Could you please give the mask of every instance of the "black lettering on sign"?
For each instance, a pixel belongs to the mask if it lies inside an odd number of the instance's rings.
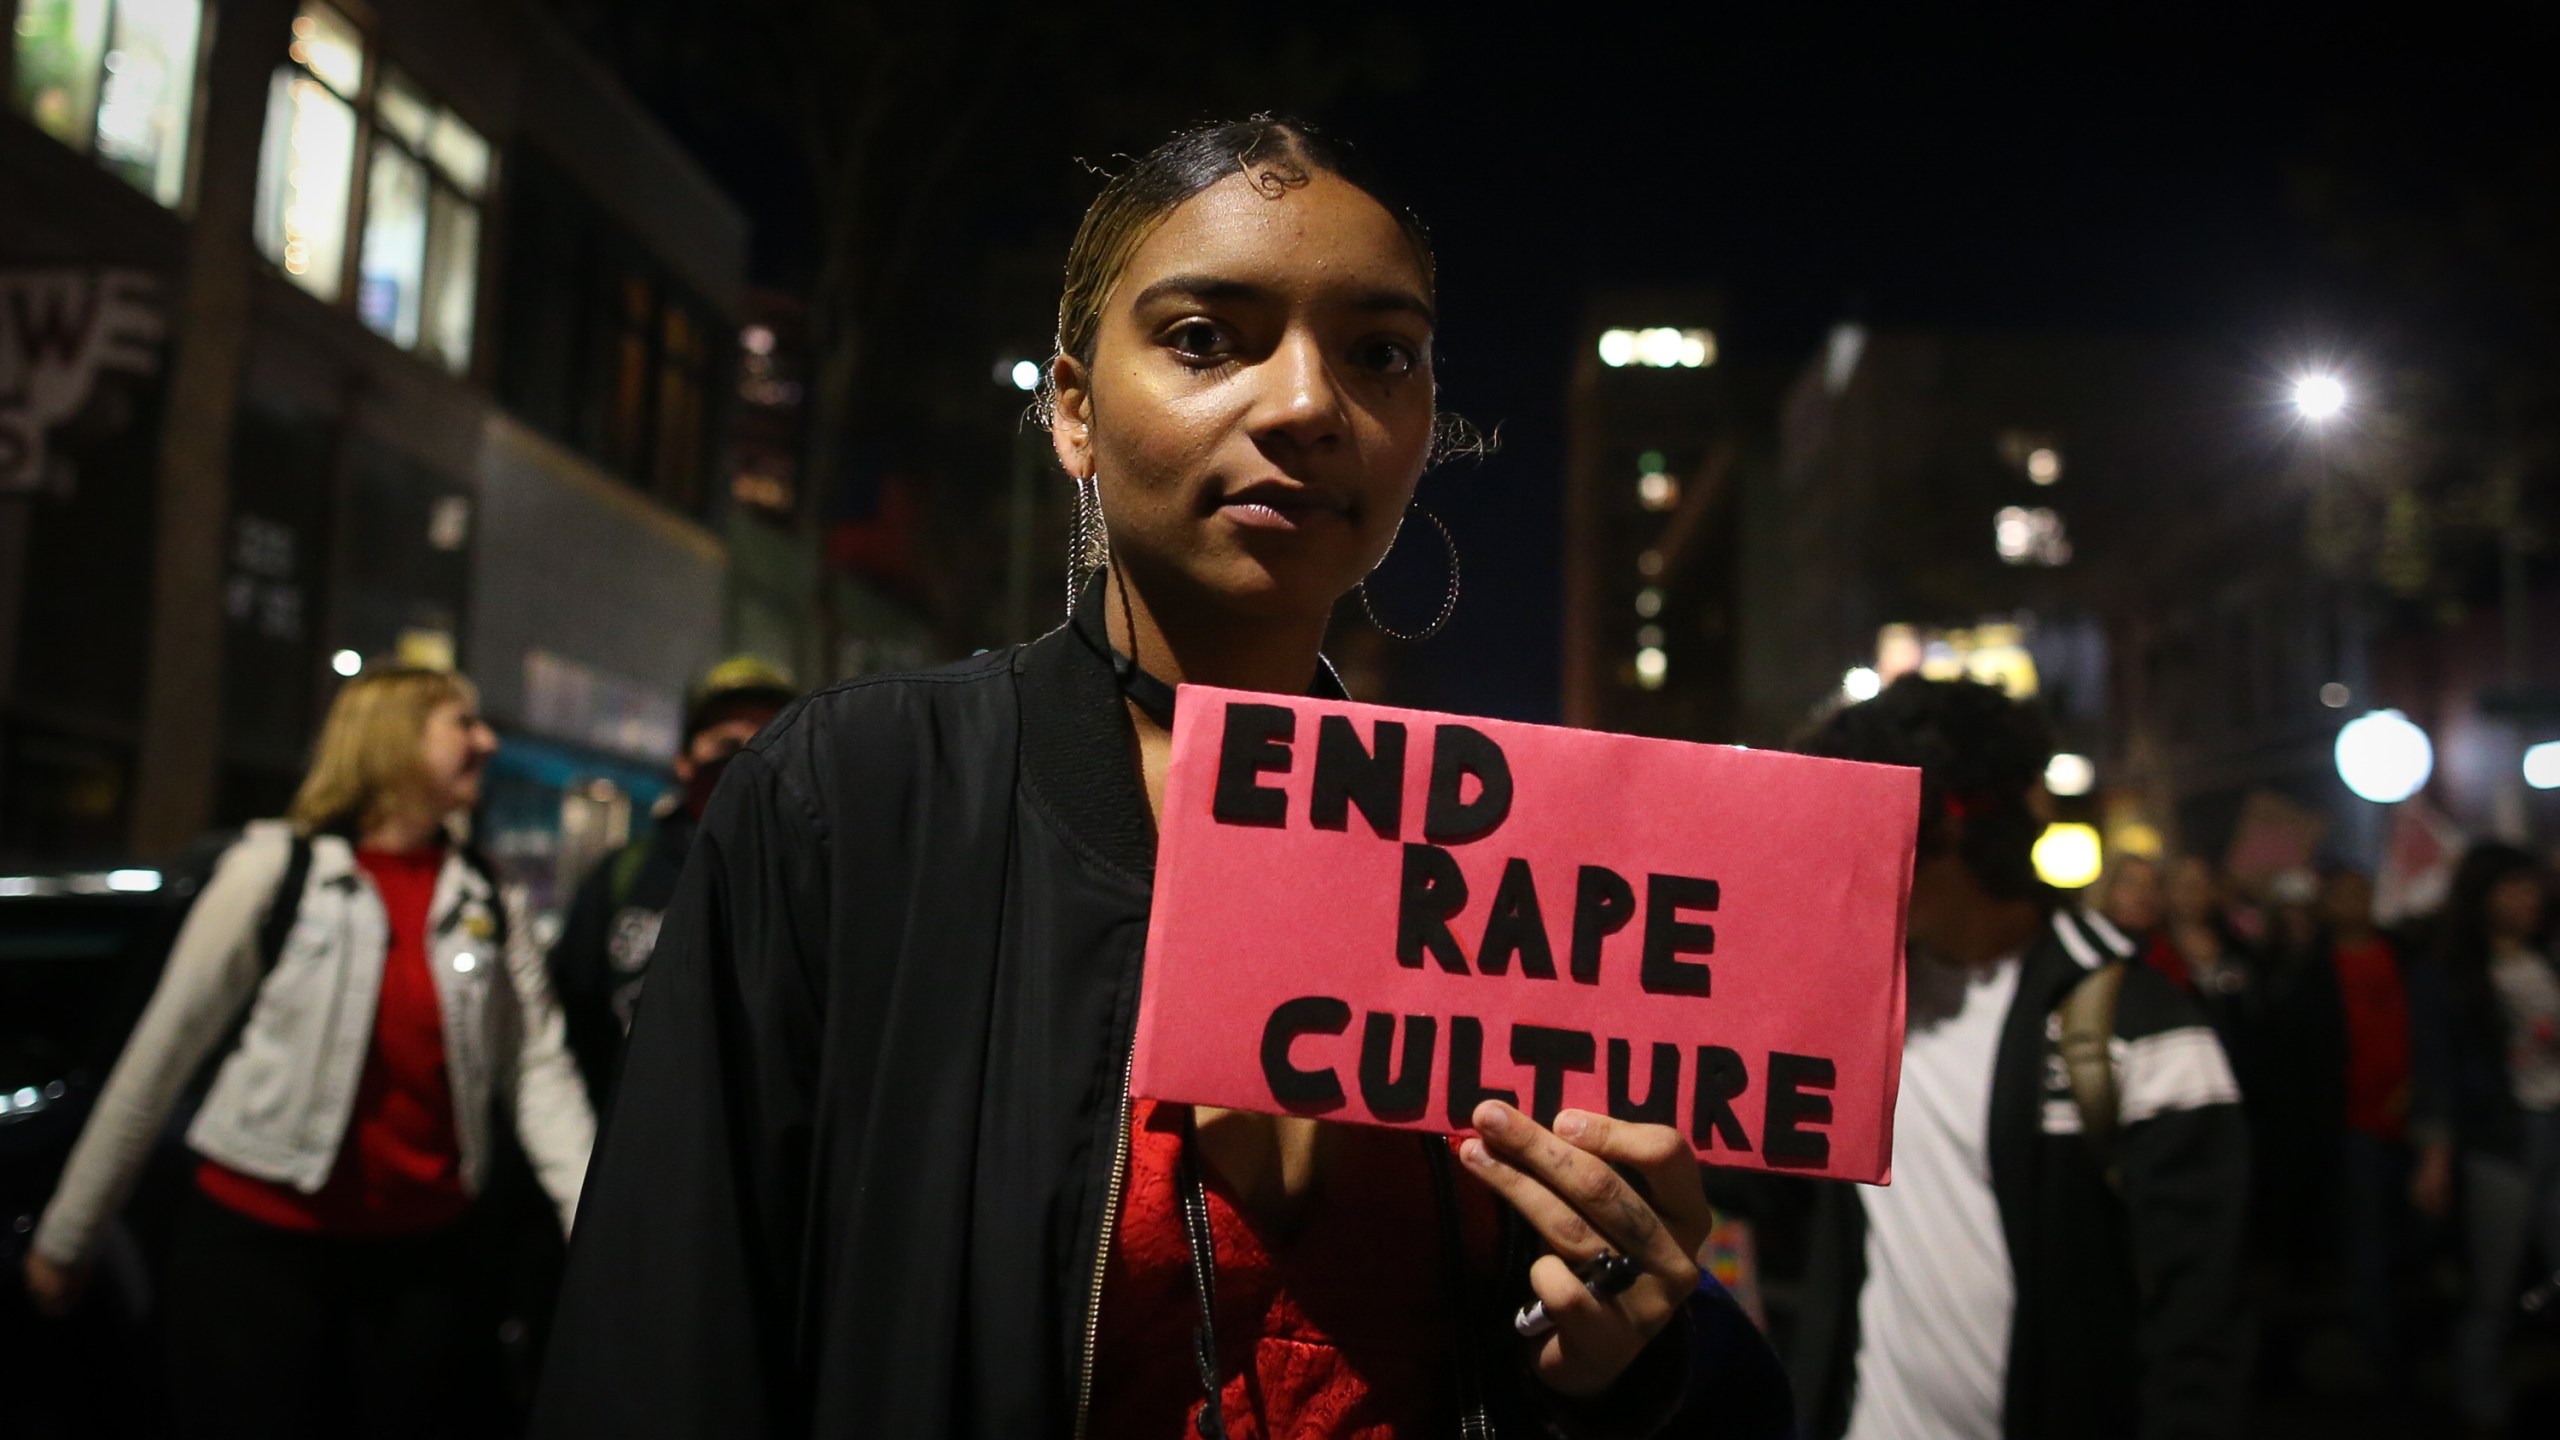
[[[1396,840],[1400,829],[1407,728],[1400,722],[1382,720],[1375,723],[1375,754],[1363,746],[1350,717],[1330,714],[1320,717],[1309,814],[1312,827],[1340,831],[1347,830],[1348,809],[1355,804],[1375,834],[1381,839]]]
[[[1408,843],[1404,846],[1397,929],[1397,957],[1405,968],[1421,968],[1426,951],[1448,974],[1470,974],[1467,960],[1448,923],[1467,903],[1467,885],[1456,861],[1447,851],[1426,844]]]
[[[1589,1073],[1594,1067],[1596,1050],[1594,1038],[1589,1032],[1518,1023],[1512,1027],[1510,1053],[1514,1063],[1531,1067],[1533,1074],[1531,1114],[1541,1125],[1551,1125],[1561,1108],[1566,1072]]]
[[[1586,865],[1579,868],[1569,973],[1577,983],[1598,984],[1604,938],[1624,928],[1635,915],[1635,895],[1629,882],[1606,867]]]
[[[1275,1101],[1294,1114],[1318,1114],[1337,1109],[1345,1103],[1345,1094],[1332,1068],[1300,1069],[1291,1058],[1292,1044],[1303,1035],[1341,1035],[1349,1026],[1352,1011],[1344,1001],[1330,997],[1312,996],[1292,999],[1277,1006],[1267,1021],[1260,1048],[1260,1059],[1266,1082]]]
[[[1437,844],[1455,845],[1482,838],[1506,820],[1513,796],[1513,783],[1506,756],[1492,739],[1469,726],[1443,723],[1435,728],[1432,765],[1425,816],[1425,838]],[[1476,796],[1462,800],[1463,783],[1471,777],[1479,783]]]
[[[1732,1102],[1748,1089],[1747,1070],[1737,1052],[1722,1046],[1704,1046],[1697,1048],[1691,1123],[1692,1144],[1702,1150],[1718,1146],[1747,1154],[1753,1147],[1734,1111]]]
[[[1483,1031],[1480,1020],[1459,1015],[1450,1019],[1451,1040],[1448,1091],[1448,1119],[1451,1127],[1472,1128],[1472,1112],[1483,1100],[1497,1100],[1516,1107],[1519,1099],[1515,1091],[1485,1087],[1482,1082]]]
[[[1477,955],[1477,973],[1492,975],[1506,974],[1512,955],[1518,954],[1523,976],[1552,980],[1556,975],[1551,944],[1547,934],[1528,861],[1514,857],[1507,862]]]
[[[1390,1013],[1371,1011],[1366,1015],[1359,1071],[1362,1099],[1373,1117],[1382,1121],[1402,1122],[1419,1119],[1427,1108],[1437,1028],[1436,1018],[1422,1014],[1405,1018],[1402,1065],[1391,1071],[1397,1018]]]
[[[1636,1123],[1669,1125],[1677,1122],[1679,1046],[1660,1041],[1651,1045],[1650,1080],[1644,1100],[1636,1101],[1631,1094],[1632,1045],[1627,1040],[1612,1038],[1608,1045],[1608,1114],[1615,1119]]]
[[[1706,963],[1678,959],[1683,954],[1713,954],[1715,933],[1712,924],[1682,920],[1682,909],[1713,911],[1719,904],[1719,886],[1715,880],[1657,874],[1648,876],[1643,954],[1640,971],[1640,986],[1649,993],[1705,997],[1710,994],[1711,973]]]
[[[1285,707],[1232,701],[1226,708],[1212,807],[1213,818],[1221,823],[1273,827],[1285,825],[1286,795],[1284,790],[1257,784],[1258,775],[1286,771],[1290,763],[1290,743],[1294,735],[1294,713]]]
[[[1829,1136],[1802,1128],[1809,1124],[1829,1124],[1834,1114],[1829,1096],[1806,1091],[1831,1091],[1836,1085],[1836,1068],[1831,1059],[1778,1052],[1769,1054],[1763,1128],[1763,1155],[1771,1165],[1793,1168],[1820,1168],[1828,1164]]]

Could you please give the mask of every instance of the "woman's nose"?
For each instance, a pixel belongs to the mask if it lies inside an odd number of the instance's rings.
[[[1343,432],[1342,395],[1328,358],[1314,336],[1292,331],[1259,368],[1264,380],[1249,422],[1257,435],[1283,439],[1297,447],[1312,448],[1338,440]]]

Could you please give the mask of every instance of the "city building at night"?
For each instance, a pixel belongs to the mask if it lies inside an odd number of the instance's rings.
[[[727,428],[747,265],[745,218],[616,84],[530,5],[233,0],[219,18],[197,0],[16,0],[0,135],[0,288],[0,351],[42,403],[0,413],[8,494],[0,502],[0,851],[32,857],[169,852],[207,828],[281,811],[336,677],[393,661],[462,667],[505,737],[482,837],[547,898],[579,856],[612,841],[662,786],[687,682],[722,652],[729,580]]]
[[[2057,812],[2098,825],[2110,851],[2171,848],[2230,863],[2244,882],[2320,858],[2378,864],[2393,815],[2343,782],[2335,753],[2342,726],[2371,710],[2401,707],[2435,731],[2441,756],[2426,803],[2467,833],[2525,833],[2525,807],[2550,805],[2522,782],[2521,754],[2534,735],[2502,608],[2481,607],[2450,629],[2395,602],[2371,572],[2336,552],[2353,448],[2344,434],[2324,436],[2264,371],[2190,342],[2146,337],[1879,329],[1840,324],[1803,367],[1782,402],[1776,465],[1751,470],[1742,509],[1742,735],[1773,744],[1829,705],[1866,697],[1903,672],[1980,678],[2041,699],[2067,752],[2090,763],[2057,791]],[[2551,613],[2547,593],[2526,617]]]
[[[1564,507],[1563,714],[1570,725],[1695,740],[1732,740],[1736,625],[1733,567],[1735,502],[1744,450],[1716,343],[1721,304],[1710,291],[1608,293],[1592,303],[1569,376]]]

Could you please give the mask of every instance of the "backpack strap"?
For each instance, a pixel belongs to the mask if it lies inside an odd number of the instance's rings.
[[[2114,1135],[2121,1115],[2111,1049],[2118,1005],[2129,962],[2119,959],[2098,966],[2075,984],[2056,1011],[2062,1026],[2058,1044],[2084,1135],[2113,1186],[2120,1185],[2120,1168],[2114,1154]]]
[[[239,1046],[266,978],[274,972],[295,924],[312,865],[313,847],[311,839],[297,830],[292,833],[286,866],[270,896],[257,930],[258,978],[229,1023],[222,1038],[207,1054],[186,1090],[193,1100],[181,1108],[181,1114],[189,1119],[208,1091],[217,1072]]]
[[[297,831],[292,835],[287,863],[260,923],[258,936],[261,979],[271,973],[277,965],[298,914],[302,893],[307,886],[313,858],[313,844],[309,837]]]

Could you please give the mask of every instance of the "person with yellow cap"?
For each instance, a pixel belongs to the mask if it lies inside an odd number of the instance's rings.
[[[551,976],[567,1020],[567,1037],[599,1116],[606,1114],[625,1041],[656,940],[661,914],[671,899],[705,808],[729,760],[798,695],[790,675],[757,657],[742,655],[719,662],[704,675],[688,696],[683,742],[671,765],[679,802],[648,831],[600,860],[578,889],[550,958]]]

